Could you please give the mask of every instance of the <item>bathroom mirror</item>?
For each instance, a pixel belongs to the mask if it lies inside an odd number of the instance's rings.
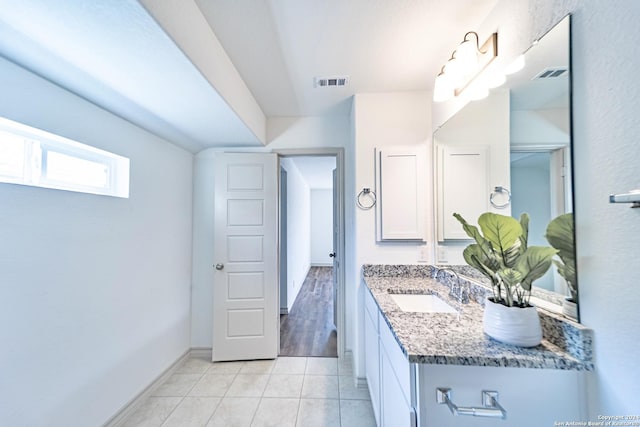
[[[469,243],[459,224],[450,218],[452,208],[459,212],[470,222],[476,224],[479,213],[489,211],[518,218],[525,211],[530,215],[529,245],[550,246],[544,237],[547,224],[558,215],[573,211],[571,149],[569,43],[570,31],[568,16],[524,53],[524,68],[508,76],[505,84],[492,90],[486,99],[470,102],[434,133],[434,145],[436,164],[436,208],[438,242],[436,264],[460,265],[459,274],[474,275],[474,270],[463,265],[462,251]],[[569,293],[564,282],[553,265],[546,276],[535,282],[533,296],[542,299],[541,306],[560,313],[563,300]]]

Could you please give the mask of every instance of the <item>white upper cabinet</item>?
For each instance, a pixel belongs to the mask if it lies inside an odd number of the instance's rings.
[[[471,223],[475,222],[480,215],[488,210],[489,205],[488,182],[488,159],[489,147],[480,145],[466,146],[459,146],[437,146],[437,166],[438,220],[438,241],[450,239],[469,239],[460,223],[453,217],[453,213],[458,213]]]
[[[426,153],[424,147],[395,147],[376,150],[377,215],[377,241],[395,240],[424,241],[425,235],[427,183],[426,176]]]

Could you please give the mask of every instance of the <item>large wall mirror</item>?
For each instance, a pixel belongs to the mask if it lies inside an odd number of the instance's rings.
[[[473,271],[463,266],[462,250],[469,243],[451,212],[458,211],[470,222],[476,223],[479,212],[490,211],[519,218],[522,212],[530,214],[529,245],[549,245],[544,236],[547,225],[556,216],[573,211],[570,106],[570,17],[566,17],[524,53],[524,68],[508,76],[504,85],[491,91],[490,96],[482,100],[470,102],[435,132],[434,141],[436,165],[436,208],[438,244],[436,264],[461,265],[458,272],[472,276]],[[561,304],[569,292],[564,281],[553,266],[545,277],[535,282],[534,296],[542,299],[545,308],[561,312]]]

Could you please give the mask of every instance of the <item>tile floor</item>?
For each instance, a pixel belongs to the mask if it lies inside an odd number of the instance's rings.
[[[295,357],[281,357],[275,360],[261,361],[212,363],[204,359],[190,358],[133,413],[121,423],[121,427],[142,426],[146,427],[237,426],[279,426],[363,427],[376,426],[367,388],[355,388],[350,361],[335,358]]]

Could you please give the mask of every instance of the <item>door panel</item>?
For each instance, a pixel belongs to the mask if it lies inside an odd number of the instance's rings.
[[[219,153],[215,161],[215,245],[214,262],[217,271],[214,280],[213,361],[275,358],[277,354],[278,315],[277,236],[277,158],[274,154],[252,153],[233,154]]]
[[[332,175],[332,191],[333,213],[332,234],[333,248],[332,252],[333,256],[332,258],[333,262],[332,276],[333,296],[333,320],[337,330],[338,323],[337,320],[338,311],[337,302],[337,286],[338,268],[340,267],[338,259],[338,235],[339,231],[338,220],[338,195],[337,170],[333,168]]]

